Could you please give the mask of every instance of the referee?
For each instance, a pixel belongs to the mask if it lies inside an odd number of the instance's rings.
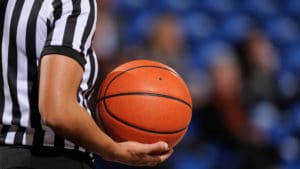
[[[162,142],[151,144],[143,144],[135,142],[129,142],[116,143],[99,128],[92,118],[93,111],[90,106],[89,102],[93,94],[98,72],[97,60],[91,45],[97,18],[97,0],[0,0],[0,86],[0,169],[89,169],[94,168],[90,154],[94,153],[108,160],[135,166],[151,166],[159,164],[168,158],[172,153],[172,149],[169,149],[166,143]]]

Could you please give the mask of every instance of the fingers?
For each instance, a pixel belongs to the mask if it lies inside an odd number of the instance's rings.
[[[143,157],[140,161],[141,163],[140,162],[139,166],[155,166],[163,162],[169,158],[172,154],[173,153],[173,149],[172,149],[162,154],[153,155],[149,154]]]
[[[160,159],[162,162],[169,158],[172,154],[173,153],[173,149],[172,149],[168,151],[163,154],[160,155]]]
[[[169,150],[166,152],[162,154],[158,155],[156,155],[158,158],[158,163],[156,165],[163,162],[169,158],[172,154],[173,153],[173,149]]]
[[[143,146],[144,148],[140,150],[144,153],[147,154],[157,155],[161,154],[170,150],[168,144],[164,142],[158,142],[156,143],[150,144],[146,144]]]
[[[158,143],[144,145],[147,147],[144,152],[143,152],[145,156],[143,156],[143,160],[140,160],[146,162],[146,163],[142,165],[151,166],[155,166],[163,162],[169,158],[172,155],[173,151],[174,150],[169,148],[167,143],[163,142],[156,142]]]
[[[120,143],[118,144],[123,148],[119,150],[124,150],[126,151],[121,151],[121,154],[117,153],[118,155],[116,161],[129,165],[138,166],[154,166],[159,164],[163,162],[170,157],[174,150],[169,148],[167,143],[163,142],[159,142],[151,144],[146,144],[135,142],[130,141],[126,142]]]

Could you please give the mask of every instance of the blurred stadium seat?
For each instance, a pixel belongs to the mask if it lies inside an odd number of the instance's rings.
[[[265,28],[265,30],[270,39],[276,44],[280,46],[288,45],[297,43],[297,40],[298,42],[300,37],[299,33],[300,27],[299,22],[298,22],[294,19],[290,17],[284,16],[278,16],[276,17],[266,21]]]
[[[300,75],[300,42],[299,44],[293,45],[290,46],[283,49],[282,59],[282,65],[284,69],[291,71],[297,74],[298,75]]]
[[[220,24],[220,29],[218,30],[219,36],[232,43],[234,43],[241,40],[245,38],[251,29],[252,30],[255,26],[255,21],[250,16],[243,14],[234,14],[224,18],[224,19]]]
[[[211,65],[218,57],[223,57],[228,55],[226,54],[232,54],[232,48],[231,44],[223,40],[217,39],[213,39],[206,42],[206,43],[200,46],[194,56],[194,60],[198,65],[199,66],[205,69],[208,69]]]
[[[164,11],[181,12],[187,11],[191,9],[193,0],[161,0],[160,3],[152,3],[155,5],[153,5],[156,9],[156,10],[160,11],[164,10]]]
[[[127,41],[125,42],[131,44],[134,43],[141,43],[149,34],[153,25],[153,22],[156,15],[155,13],[140,13],[140,14],[134,17],[133,17],[125,23],[124,23],[122,31],[123,31],[122,34],[123,39]]]
[[[277,14],[279,10],[279,6],[278,1],[274,0],[246,0],[241,4],[240,9],[243,10],[245,12],[249,13],[249,14],[254,16],[258,18],[256,19],[264,19],[273,16]]]
[[[154,19],[162,13],[170,13],[178,16],[183,26],[188,44],[188,59],[190,63],[189,69],[195,68],[206,72],[215,58],[233,54],[235,43],[245,38],[248,32],[255,27],[262,30],[273,43],[279,52],[280,68],[278,74],[278,79],[281,92],[288,97],[294,97],[300,88],[300,12],[300,0],[163,0],[159,1],[139,0],[115,0],[115,12],[121,20],[121,37],[123,46],[144,43],[154,24]],[[252,122],[256,125],[263,128],[267,131],[270,143],[282,148],[284,153],[281,156],[290,155],[285,153],[291,148],[282,146],[287,143],[290,137],[300,140],[300,112],[299,99],[296,103],[291,107],[283,112],[277,112],[278,110],[267,104],[263,104],[253,107]],[[225,148],[215,143],[204,143],[202,149],[184,150],[178,149],[171,161],[174,164],[172,169],[211,169],[216,168],[215,163],[221,163],[231,169],[235,167],[227,163],[232,160],[238,161],[237,157]],[[294,161],[283,161],[280,169],[300,169],[300,164],[299,160],[300,154]],[[191,126],[191,130],[187,133],[186,137],[193,137],[200,131],[195,127],[197,120]],[[281,118],[285,112],[288,117],[283,119]],[[224,166],[220,169],[227,169]],[[298,131],[298,135],[294,133]]]
[[[147,0],[124,0],[120,1],[119,0],[115,1],[116,3],[116,7],[118,11],[119,12],[120,12],[124,14],[130,14],[134,12],[137,13],[142,11],[148,8],[149,6],[149,1]]]
[[[287,0],[283,1],[285,2],[284,8],[285,6],[285,12],[286,12],[292,16],[297,17],[299,20],[300,18],[300,9],[299,11],[300,1],[298,0]]]
[[[196,45],[202,41],[204,41],[212,38],[216,32],[216,22],[215,18],[205,13],[201,13],[197,12],[199,13],[192,13],[187,15],[182,19],[187,38],[189,39],[187,40],[195,45]]]
[[[218,17],[219,17],[223,16],[232,12],[237,8],[238,4],[238,0],[204,0],[200,1],[194,1],[196,2],[195,5],[196,6],[202,11],[205,11]]]

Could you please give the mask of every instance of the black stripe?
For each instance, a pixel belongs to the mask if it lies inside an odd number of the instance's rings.
[[[56,147],[59,151],[60,150],[64,149],[64,138],[57,134],[55,134],[55,138],[54,143],[55,149]]]
[[[192,107],[189,103],[179,98],[167,95],[155,93],[139,92],[128,92],[126,93],[120,93],[107,96],[100,98],[97,102],[101,101],[114,97],[126,96],[131,95],[139,95],[150,96],[161,97],[174,100],[177,101],[178,101],[186,105],[191,109]]]
[[[66,22],[66,27],[64,33],[63,44],[64,46],[68,46],[72,47],[72,43],[74,38],[74,34],[76,26],[77,20],[78,17],[81,12],[81,0],[72,0],[73,7],[72,14],[68,16],[68,18]]]
[[[88,100],[94,90],[93,82],[95,73],[95,65],[96,67],[93,53],[93,51],[94,50],[90,49],[88,50],[88,54],[90,62],[90,73],[89,78],[87,82],[88,90],[84,92],[83,97],[84,95],[84,98]],[[90,106],[91,105],[87,106],[90,107]]]
[[[9,125],[4,125],[2,126],[1,126],[0,141],[1,144],[4,144],[5,142],[6,137],[10,127]]]
[[[1,121],[2,123],[3,119],[4,104],[5,100],[4,99],[3,78],[2,65],[5,63],[2,63],[2,48],[3,38],[4,24],[5,14],[6,8],[8,1],[2,1],[2,4],[0,8],[0,58],[1,62],[0,67],[0,115]]]
[[[42,57],[49,54],[58,54],[63,55],[67,57],[69,57],[73,59],[78,62],[80,66],[84,69],[85,62],[86,62],[83,56],[75,50],[69,47],[63,46],[46,46],[43,50],[41,55]]]
[[[22,145],[22,143],[25,131],[26,131],[26,128],[24,127],[19,126],[16,132],[16,134],[14,140],[14,145]]]
[[[28,69],[28,74],[27,72],[28,80],[28,94],[31,114],[30,115],[30,119],[31,125],[36,131],[35,135],[43,132],[39,132],[42,130],[41,122],[40,124],[41,119],[40,114],[38,108],[38,68],[36,62],[37,57],[36,50],[36,32],[38,14],[39,14],[43,1],[34,1],[29,17],[27,25],[26,40],[26,50]],[[33,140],[35,141],[32,141],[37,143],[42,144],[42,140]],[[34,139],[43,137],[41,136],[34,136]]]
[[[95,110],[94,112],[95,104],[97,102],[92,102],[94,101],[92,97],[92,95],[95,90],[95,86],[93,85],[93,81],[95,77],[94,76],[96,72],[95,71],[95,57],[92,49],[89,49],[88,52],[88,54],[90,62],[90,71],[89,78],[87,82],[88,89],[83,93],[83,98],[88,102],[83,102],[85,103],[84,107],[89,108],[91,110],[91,114],[94,119],[95,117]]]
[[[77,145],[75,145],[74,150],[79,150],[79,146]]]
[[[12,124],[19,125],[20,123],[21,114],[20,107],[17,97],[18,97],[17,86],[17,77],[18,71],[17,64],[18,66],[17,46],[17,41],[16,36],[22,9],[25,1],[17,1],[13,11],[11,23],[10,34],[9,54],[8,57],[8,83],[9,83],[12,100],[13,105],[12,112],[13,110],[13,115]],[[20,126],[19,126],[16,132],[14,139],[14,144],[17,145],[21,145],[22,143],[23,138],[25,130],[25,128]],[[13,33],[14,35],[11,34]]]
[[[12,124],[17,125],[21,124],[20,123],[20,119],[21,115],[20,108],[18,101],[17,84],[17,72],[18,68],[17,66],[18,62],[17,49],[17,40],[16,38],[18,25],[24,1],[16,1],[16,4],[14,8],[10,25],[10,32],[9,36],[10,38],[8,56],[8,82],[11,95],[12,103],[12,111],[13,115]]]
[[[77,103],[78,101],[80,104],[81,99],[80,101],[80,96],[82,92],[82,90],[80,86],[79,87],[77,93]],[[81,82],[80,83],[81,85]]]
[[[45,132],[42,130],[36,130],[34,133],[33,141],[32,145],[34,150],[40,150],[40,149],[43,145],[44,136]]]
[[[90,34],[94,23],[95,15],[95,7],[94,0],[89,0],[90,8],[90,12],[88,18],[86,27],[85,27],[81,41],[81,47],[80,45],[81,52],[84,52],[85,45],[88,38]]]
[[[3,5],[3,0],[0,0],[0,7]],[[2,9],[0,8],[2,10],[4,9]]]
[[[48,34],[46,44],[46,46],[49,46],[51,43],[53,37],[53,33],[55,26],[57,20],[61,18],[62,14],[62,4],[61,0],[54,0],[52,4],[54,11],[54,20],[52,25],[50,27],[48,23],[47,22],[48,28]]]
[[[91,69],[91,73],[90,78],[88,83],[90,87],[91,86],[96,87],[92,85],[95,83],[93,81],[96,77],[97,79],[97,73],[99,72],[96,72],[96,67],[97,65],[98,67],[97,58],[95,55],[94,51],[91,48],[90,52],[91,50],[90,55]],[[91,89],[88,93],[89,96],[91,94],[94,89],[93,87],[92,90]],[[96,73],[96,76],[95,74]]]

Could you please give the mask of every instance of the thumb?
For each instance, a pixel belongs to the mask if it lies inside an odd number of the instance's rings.
[[[168,144],[165,142],[159,141],[161,142],[157,142],[152,144],[148,144],[147,148],[146,146],[145,149],[145,153],[148,154],[156,155],[161,154],[170,150]]]

